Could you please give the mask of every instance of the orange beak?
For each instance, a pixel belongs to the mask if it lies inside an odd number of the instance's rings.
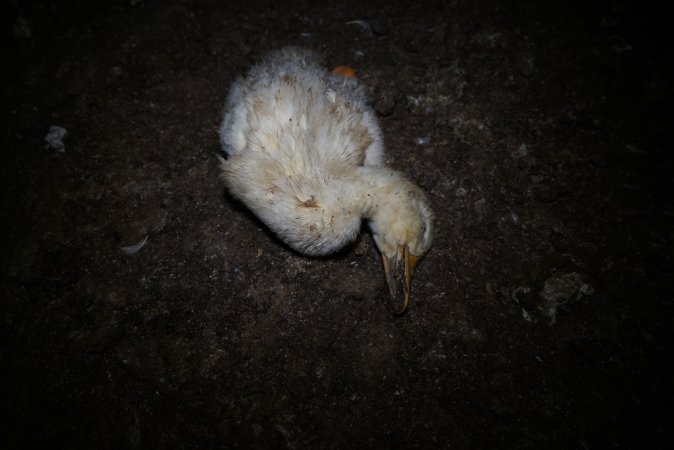
[[[395,304],[399,301],[399,297],[402,292],[402,306],[393,310],[395,315],[402,315],[408,309],[411,289],[411,283],[415,267],[421,258],[410,253],[407,246],[398,246],[396,253],[390,256],[382,253],[382,257],[387,284],[391,300]]]

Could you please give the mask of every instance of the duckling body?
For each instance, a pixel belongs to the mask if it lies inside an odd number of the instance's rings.
[[[307,255],[324,255],[334,252],[355,239],[363,219],[367,219],[382,255],[391,294],[398,295],[397,285],[404,281],[404,308],[409,300],[409,281],[416,262],[430,247],[432,232],[432,213],[424,192],[397,172],[385,167],[382,134],[374,112],[367,104],[364,89],[357,79],[329,73],[321,66],[317,57],[310,51],[291,47],[272,53],[232,85],[226,104],[226,113],[220,128],[220,141],[228,157],[222,161],[223,177],[231,194],[242,201],[275,233],[292,248]]]

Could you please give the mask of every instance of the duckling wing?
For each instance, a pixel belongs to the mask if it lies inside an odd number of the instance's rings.
[[[382,133],[374,111],[369,104],[366,90],[362,83],[355,77],[346,77],[339,74],[330,73],[327,79],[329,89],[336,93],[334,103],[340,103],[342,108],[350,115],[354,116],[349,134],[355,135],[355,151],[363,160],[363,166],[384,166],[384,149]],[[361,128],[365,128],[365,134]],[[327,97],[332,100],[331,96]]]

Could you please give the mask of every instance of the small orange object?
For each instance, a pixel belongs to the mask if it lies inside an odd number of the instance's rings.
[[[335,67],[332,72],[332,73],[341,75],[349,78],[356,77],[356,71],[352,68],[348,66],[347,66],[342,65]]]

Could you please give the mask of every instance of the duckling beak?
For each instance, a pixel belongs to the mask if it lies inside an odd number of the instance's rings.
[[[401,284],[403,297],[402,306],[398,309],[393,311],[395,315],[402,315],[407,310],[409,303],[411,288],[411,282],[414,270],[420,258],[418,256],[411,254],[407,246],[398,246],[395,254],[391,255],[382,254],[385,275],[391,300],[395,304],[399,299]]]

